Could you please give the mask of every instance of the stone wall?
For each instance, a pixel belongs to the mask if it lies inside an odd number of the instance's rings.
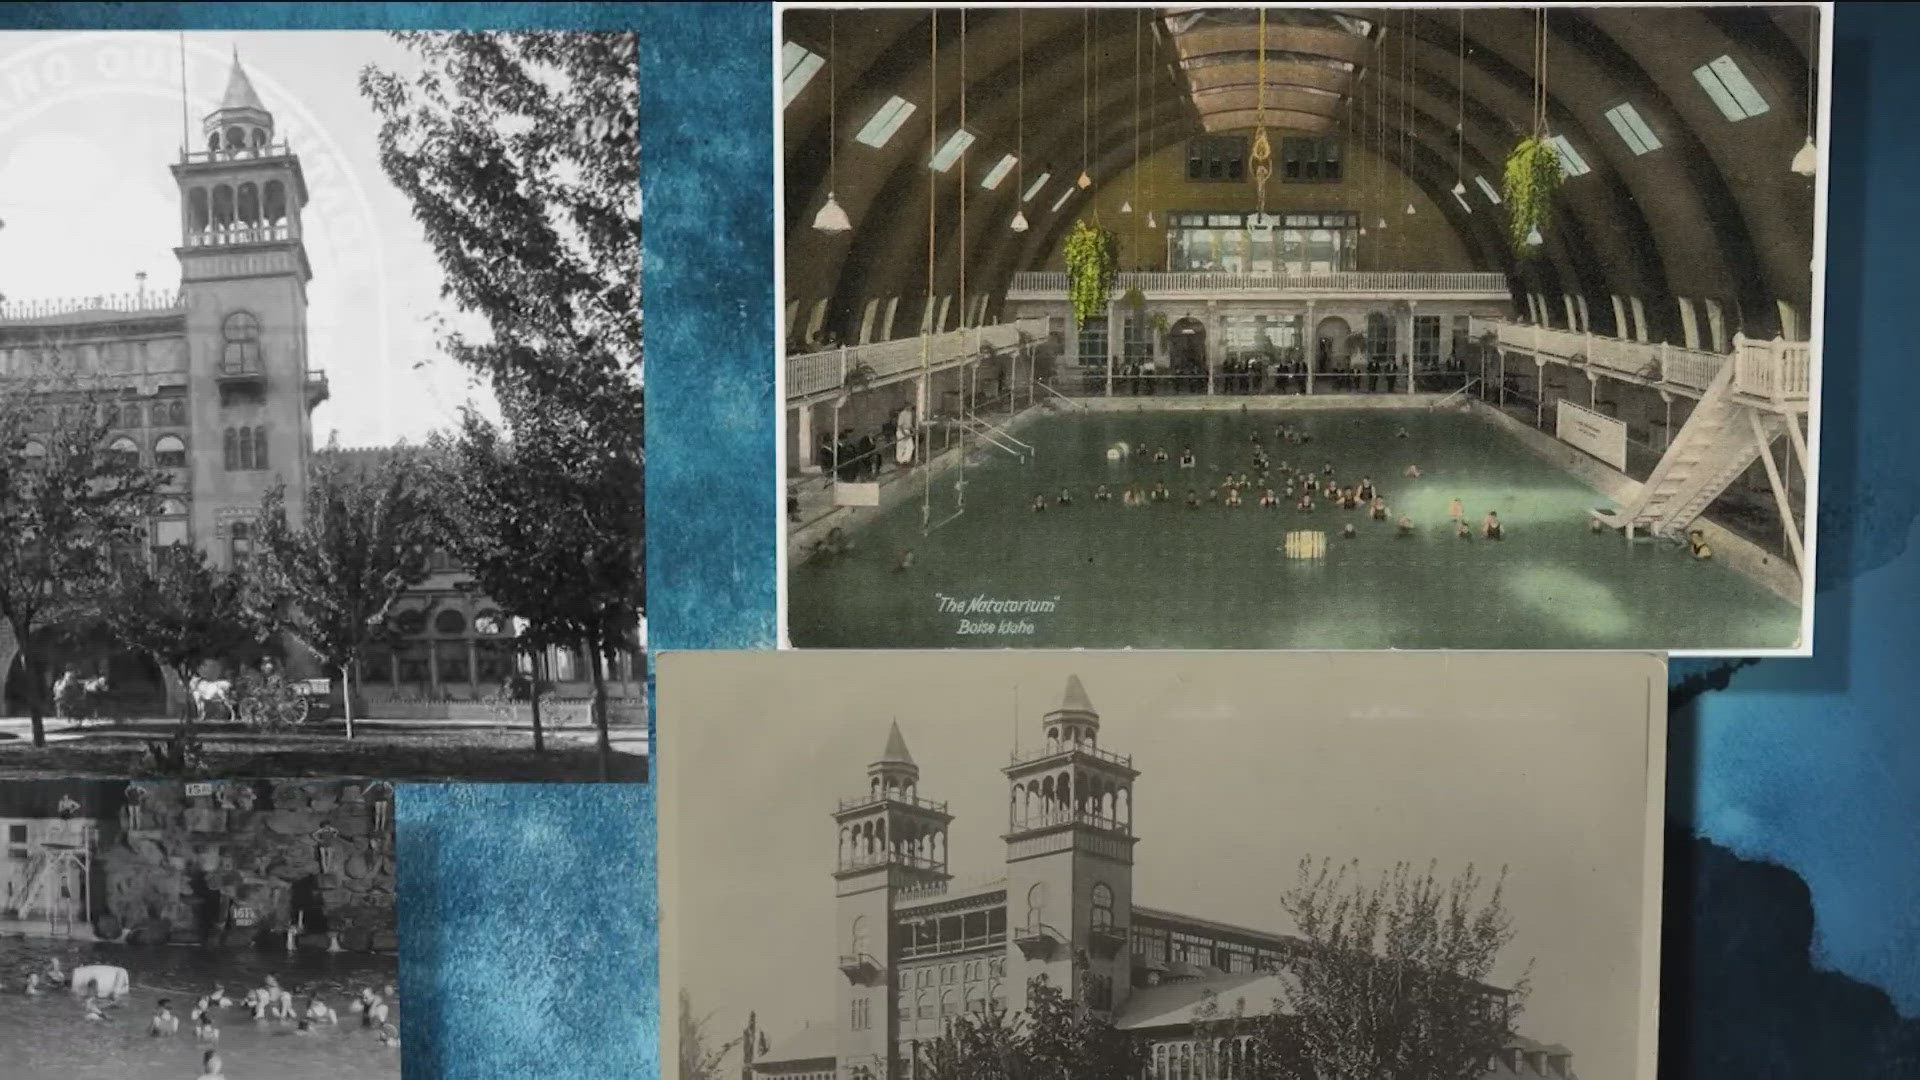
[[[196,784],[144,782],[130,786],[117,835],[103,841],[97,858],[95,928],[101,938],[144,944],[186,943],[234,946],[284,942],[288,927],[298,927],[300,947],[325,950],[335,942],[348,951],[396,951],[395,862],[391,787],[339,781],[287,780]]]

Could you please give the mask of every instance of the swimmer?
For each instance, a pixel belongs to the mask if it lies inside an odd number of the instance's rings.
[[[84,1019],[88,1021],[105,1021],[109,1018],[102,1012],[96,999],[89,997],[84,1003]]]
[[[1097,489],[1094,497],[1096,502],[1107,502],[1111,501],[1111,494],[1105,484],[1101,484]]]
[[[1221,499],[1221,489],[1217,488],[1211,488],[1206,499],[1210,503],[1218,503]]]
[[[179,1019],[171,1013],[170,999],[162,998],[158,1002],[156,1011],[150,1022],[148,1033],[152,1036],[170,1036],[178,1033]]]
[[[1130,484],[1123,493],[1123,505],[1132,506],[1136,504],[1137,497],[1134,489]]]
[[[1197,464],[1197,460],[1190,447],[1183,450],[1179,463],[1179,467],[1183,469],[1195,468]]]
[[[1313,511],[1313,501],[1311,492],[1302,492],[1296,504],[1296,509],[1303,511]]]
[[[392,1024],[384,1024],[378,1036],[381,1043],[390,1047],[396,1048],[400,1047],[400,1034]]]
[[[1072,505],[1073,501],[1071,493],[1068,489],[1063,488],[1060,493],[1056,501],[1056,505],[1064,507]]]
[[[1457,497],[1452,499],[1449,505],[1449,512],[1450,520],[1460,521],[1464,516],[1464,510],[1461,502]]]
[[[1343,509],[1352,510],[1359,508],[1360,502],[1354,488],[1348,488],[1341,494],[1341,505]]]
[[[1330,461],[1323,465],[1322,473],[1326,476],[1332,476],[1334,472],[1334,467]]]
[[[1703,530],[1695,529],[1689,532],[1688,539],[1691,556],[1696,560],[1707,560],[1712,558],[1712,551],[1705,538]]]
[[[1044,512],[1047,508],[1047,504],[1044,495],[1036,493],[1033,498],[1031,505],[1031,509],[1036,512]]]
[[[301,1035],[310,1035],[314,1034],[313,1027],[313,1022],[303,1016],[298,1020],[295,1033]]]
[[[207,1050],[203,1056],[203,1073],[197,1080],[225,1080],[222,1060],[217,1051]]]
[[[1343,538],[1348,539],[1353,539],[1357,537],[1357,530],[1353,524],[1350,522],[1343,527],[1342,534]]]
[[[1363,477],[1358,487],[1358,497],[1363,501],[1372,502],[1378,494],[1370,477]]]
[[[64,984],[68,981],[68,977],[62,966],[58,956],[49,957],[46,973],[49,985],[59,985]]]
[[[1200,501],[1195,490],[1190,488],[1187,493],[1185,501],[1189,509],[1197,509],[1200,505]]]
[[[1241,487],[1247,487],[1251,486],[1248,474],[1244,472],[1239,475],[1238,485]]]
[[[1262,508],[1277,508],[1279,505],[1279,501],[1273,489],[1268,487],[1262,494],[1259,504]]]
[[[218,1043],[220,1036],[220,1030],[215,1026],[211,1015],[203,1015],[199,1020],[194,1032],[196,1041],[203,1043]]]
[[[1238,507],[1242,505],[1240,493],[1238,488],[1231,487],[1227,489],[1225,505],[1229,507]]]
[[[1153,489],[1152,495],[1153,501],[1168,501],[1170,497],[1170,492],[1164,483],[1160,483]]]
[[[853,546],[840,527],[836,526],[829,530],[825,537],[815,542],[811,550],[812,555],[836,556],[851,552]]]
[[[30,973],[27,977],[24,991],[27,996],[39,996],[45,992],[40,986],[41,976],[37,973]]]
[[[1309,494],[1317,492],[1319,488],[1319,482],[1317,478],[1309,474],[1305,479],[1303,483],[1303,491]]]
[[[1419,467],[1416,463],[1408,466],[1403,475],[1408,478],[1418,478],[1422,475]]]
[[[1405,439],[1410,437],[1407,429],[1403,426],[1397,429],[1395,437],[1399,439]]]
[[[1375,496],[1372,501],[1370,513],[1372,520],[1383,521],[1388,518],[1388,508],[1381,497]]]
[[[1408,538],[1412,536],[1414,532],[1414,525],[1411,518],[1404,514],[1398,520],[1396,524],[1397,536],[1401,538]]]
[[[1464,521],[1457,522],[1456,537],[1464,540],[1471,538],[1471,531]]]
[[[1157,463],[1164,463],[1169,460],[1169,455],[1167,451],[1163,446],[1156,449],[1152,459]]]
[[[904,549],[900,554],[894,567],[895,572],[903,572],[911,568],[914,562],[915,554],[912,549]]]
[[[231,1007],[234,1003],[225,995],[223,984],[215,984],[206,1000],[210,1006]]]
[[[1483,521],[1482,531],[1485,538],[1495,540],[1502,539],[1502,526],[1495,512],[1489,511]]]
[[[312,999],[310,1006],[306,1013],[305,1019],[317,1023],[338,1024],[337,1013],[320,998],[316,995]]]

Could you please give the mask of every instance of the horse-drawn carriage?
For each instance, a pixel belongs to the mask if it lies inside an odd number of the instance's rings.
[[[330,682],[327,678],[307,679],[287,679],[274,668],[245,675],[239,679],[211,680],[196,678],[190,688],[196,713],[203,722],[207,717],[209,706],[218,705],[225,709],[228,718],[259,730],[286,730],[327,716],[330,696]]]

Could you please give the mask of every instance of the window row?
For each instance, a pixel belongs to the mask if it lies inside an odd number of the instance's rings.
[[[138,403],[108,404],[102,408],[102,422],[109,427],[184,427],[188,422],[185,399],[177,398],[145,405]]]
[[[262,426],[226,428],[223,437],[224,463],[225,471],[261,471],[269,468],[267,429]]]

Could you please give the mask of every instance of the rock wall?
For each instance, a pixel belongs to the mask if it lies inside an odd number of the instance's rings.
[[[130,786],[117,837],[103,841],[97,860],[95,931],[101,938],[142,944],[201,943],[234,946],[284,942],[287,928],[297,928],[302,948],[327,949],[335,936],[346,951],[396,951],[395,862],[391,787],[321,779],[208,783],[140,782]]]

